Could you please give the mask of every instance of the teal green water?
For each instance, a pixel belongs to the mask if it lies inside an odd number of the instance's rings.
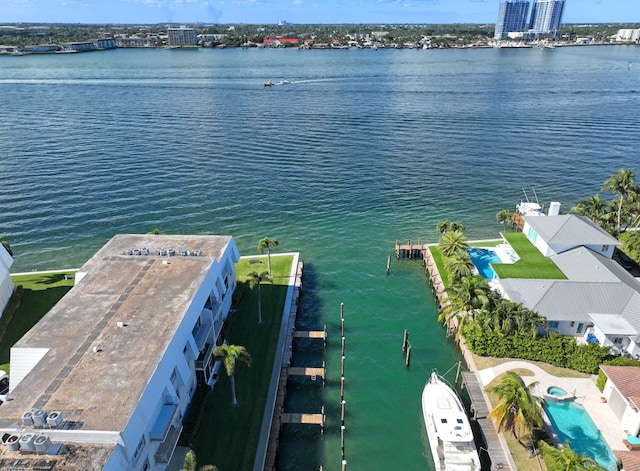
[[[13,271],[78,267],[115,233],[142,233],[157,227],[165,233],[233,234],[243,255],[255,254],[258,240],[266,235],[281,240],[277,251],[300,251],[306,265],[301,321],[312,328],[328,323],[330,338],[326,353],[309,344],[294,354],[294,362],[318,364],[325,357],[329,373],[327,388],[293,382],[286,410],[317,412],[324,403],[329,414],[326,435],[312,428],[288,427],[282,436],[281,470],[340,469],[339,400],[340,351],[339,306],[344,302],[346,323],[346,454],[349,470],[432,469],[420,412],[420,392],[432,367],[445,372],[460,359],[435,319],[437,313],[421,267],[417,262],[392,262],[390,277],[385,274],[387,256],[392,255],[395,240],[436,241],[435,223],[444,218],[463,221],[471,238],[495,237],[502,226],[495,223],[495,213],[520,201],[523,187],[535,187],[541,202],[560,201],[565,211],[578,199],[597,191],[606,177],[620,167],[638,165],[640,125],[634,117],[640,107],[639,68],[628,69],[628,60],[640,64],[640,48],[601,47],[519,51],[485,50],[435,51],[391,50],[365,51],[220,50],[181,51],[153,50],[0,58],[0,233],[11,242],[17,257]],[[412,366],[407,371],[401,353],[403,329],[410,329]],[[263,82],[286,80],[291,84],[266,88]]]

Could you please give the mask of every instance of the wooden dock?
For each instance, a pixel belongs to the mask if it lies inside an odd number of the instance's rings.
[[[295,331],[299,300],[302,288],[302,279],[303,265],[301,261],[298,265],[291,304],[286,336],[284,343],[284,349],[281,364],[273,416],[269,434],[269,440],[264,465],[264,471],[272,471],[276,469],[276,464],[279,447],[279,437],[283,424],[300,424],[319,425],[324,433],[325,418],[324,405],[321,413],[298,413],[284,412],[287,393],[287,383],[289,376],[308,376],[312,381],[320,377],[325,385],[326,371],[324,361],[321,368],[315,367],[291,367],[291,361],[293,338],[322,339],[326,348],[327,332],[326,324],[322,331]]]
[[[496,429],[492,420],[486,418],[490,410],[490,408],[479,380],[475,372],[466,371],[462,372],[463,386],[467,389],[472,405],[473,419],[476,420],[481,430],[485,446],[483,447],[486,451],[491,461],[491,469],[511,469],[510,462],[507,457],[498,436]]]
[[[324,434],[325,418],[325,411],[323,405],[321,413],[282,413],[280,416],[280,420],[282,424],[300,424],[319,425],[321,428],[321,430]]]

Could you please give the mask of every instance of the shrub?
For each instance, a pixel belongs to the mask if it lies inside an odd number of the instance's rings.
[[[468,346],[473,353],[482,356],[487,356],[517,358],[548,363],[555,366],[564,367],[591,374],[596,373],[600,364],[609,356],[608,349],[597,344],[577,345],[573,337],[565,337],[552,333],[535,338],[523,333],[507,334],[485,330],[474,324],[470,323],[463,326],[463,334]]]

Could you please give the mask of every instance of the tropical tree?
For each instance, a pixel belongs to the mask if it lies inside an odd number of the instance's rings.
[[[197,471],[197,461],[195,452],[193,450],[189,450],[185,456],[185,459],[181,471]],[[198,471],[218,471],[218,467],[211,465],[207,465],[200,467]]]
[[[247,352],[246,347],[226,344],[218,346],[212,352],[214,357],[220,359],[224,362],[226,372],[231,381],[232,401],[232,405],[237,405],[237,402],[234,376],[237,363],[239,360],[250,367],[252,360],[251,355]]]
[[[268,258],[268,276],[271,276],[270,253],[271,246],[272,247],[278,246],[279,242],[277,239],[274,239],[266,237],[260,240],[258,246],[259,253],[262,254],[265,249],[267,250]]]
[[[261,291],[260,286],[263,281],[271,282],[268,272],[265,271],[259,274],[255,271],[248,274],[249,278],[249,285],[252,290],[257,286],[258,288],[258,315],[259,319],[258,323],[261,324],[263,323],[262,319],[261,306]]]
[[[610,176],[605,182],[602,188],[602,191],[610,191],[619,195],[617,215],[617,224],[616,229],[621,230],[621,225],[623,206],[626,198],[631,196],[635,193],[638,193],[638,188],[636,185],[634,169],[627,169],[623,168]]]
[[[0,243],[5,249],[9,254],[9,255],[13,256],[13,252],[11,248],[10,244],[4,237],[0,236]]]
[[[459,340],[460,333],[466,320],[469,316],[473,318],[476,312],[481,310],[490,308],[492,302],[491,291],[485,280],[480,275],[461,278],[459,283],[452,285],[448,291],[448,296],[442,303],[444,307],[439,314],[438,320],[444,324],[447,325],[453,316],[458,316],[458,321],[455,340]]]
[[[572,450],[568,441],[563,446],[555,447],[544,441],[539,441],[539,448],[542,453],[543,459],[549,471],[575,471],[580,470],[603,471],[607,471],[607,468],[601,466],[592,458],[583,454],[579,454]]]
[[[497,223],[505,225],[504,226],[504,230],[506,231],[507,224],[511,221],[511,215],[512,217],[510,210],[506,209],[504,209],[499,211],[496,215],[496,219]]]
[[[436,227],[436,231],[442,235],[450,231],[456,231],[463,232],[465,228],[464,225],[457,221],[442,220],[438,222]]]
[[[438,243],[438,247],[445,257],[450,257],[457,253],[465,253],[469,246],[465,236],[461,231],[448,231],[443,234]]]
[[[154,228],[154,229],[146,233],[149,235],[161,235],[165,234],[158,229],[159,228]]]
[[[516,439],[524,446],[526,446],[521,439],[532,435],[534,429],[542,427],[541,405],[532,393],[532,389],[539,383],[533,382],[525,387],[520,377],[512,371],[508,371],[502,379],[500,383],[492,387],[487,388],[488,392],[497,394],[499,401],[486,418],[495,419],[499,431],[511,431]]]
[[[576,203],[570,211],[580,214],[589,218],[595,223],[600,224],[606,217],[608,210],[608,202],[602,199],[599,194],[588,196],[588,197]]]
[[[444,259],[445,268],[448,272],[453,283],[459,282],[462,278],[471,276],[472,272],[473,264],[469,256],[465,253],[457,253]]]
[[[511,334],[517,332],[529,335],[533,337],[537,337],[539,329],[546,326],[546,319],[537,313],[525,307],[521,303],[517,303],[507,299],[502,298],[490,309],[483,310],[476,319],[479,325],[484,329],[496,332],[500,331],[506,334]]]

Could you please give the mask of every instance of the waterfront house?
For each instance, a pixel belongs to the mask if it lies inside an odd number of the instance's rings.
[[[217,377],[217,364],[212,356],[214,347],[223,343],[222,326],[229,312],[235,287],[235,264],[240,258],[233,237],[223,236],[116,235],[76,273],[76,285],[11,350],[11,379],[7,401],[0,406],[0,435],[17,436],[20,450],[13,451],[6,445],[0,453],[0,467],[12,460],[42,460],[42,453],[50,453],[46,460],[57,461],[67,470],[164,471],[171,458],[182,428],[182,420],[198,384],[214,385]]]
[[[525,216],[523,232],[542,254],[550,258],[568,279],[564,280],[507,278],[499,280],[500,290],[505,297],[520,303],[544,316],[550,329],[564,335],[576,336],[579,343],[592,342],[611,347],[613,352],[636,356],[640,355],[640,283],[612,258],[614,248],[620,243],[587,218],[573,215],[553,216]]]
[[[0,246],[0,318],[13,293],[14,287],[10,274],[10,269],[13,263],[13,258],[4,247],[1,243]]]

